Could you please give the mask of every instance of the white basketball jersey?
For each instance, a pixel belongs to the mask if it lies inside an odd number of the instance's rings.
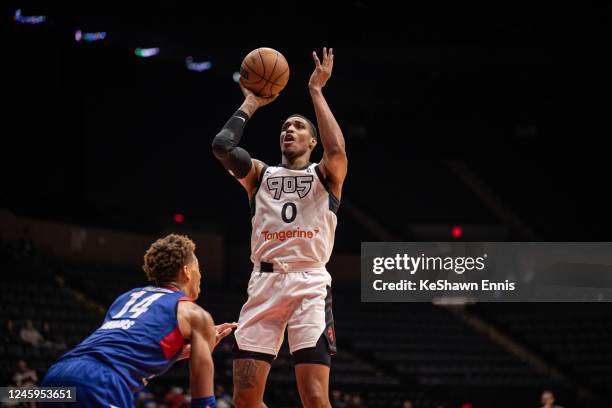
[[[340,202],[327,188],[316,164],[310,164],[303,169],[293,170],[283,167],[265,166],[261,171],[259,187],[251,201],[252,223],[251,250],[251,261],[255,263],[262,262],[315,262],[328,263],[333,248],[337,218],[336,213]]]

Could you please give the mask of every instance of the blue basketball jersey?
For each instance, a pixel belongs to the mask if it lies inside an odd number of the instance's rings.
[[[133,392],[137,392],[145,386],[148,380],[166,371],[176,360],[182,350],[184,339],[179,330],[177,316],[177,305],[180,300],[191,300],[181,291],[151,286],[132,290],[118,297],[109,309],[101,326],[75,348],[62,356],[60,360],[76,358],[83,356],[93,357],[111,367],[121,375]]]

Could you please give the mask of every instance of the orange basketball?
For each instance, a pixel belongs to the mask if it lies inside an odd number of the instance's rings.
[[[270,48],[259,48],[250,52],[243,60],[241,64],[240,73],[243,85],[257,95],[267,97],[278,94],[284,88],[288,81],[289,77],[289,66],[284,56],[279,52]]]

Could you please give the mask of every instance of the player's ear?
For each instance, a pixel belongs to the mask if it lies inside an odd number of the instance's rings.
[[[187,265],[184,265],[181,270],[181,274],[182,274],[185,276],[186,280],[191,280],[191,272],[188,267]]]
[[[311,137],[310,148],[313,149],[316,147],[317,143],[318,143],[316,138],[315,137]]]

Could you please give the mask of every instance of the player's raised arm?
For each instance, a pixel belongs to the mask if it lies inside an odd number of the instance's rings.
[[[242,136],[246,123],[255,112],[259,108],[270,103],[276,99],[278,95],[270,97],[261,97],[257,96],[251,91],[241,85],[240,86],[245,97],[244,101],[240,107],[226,123],[218,134],[213,138],[212,147],[213,153],[222,164],[231,174],[235,176],[247,191],[250,197],[257,185],[259,171],[264,165],[258,160],[252,159],[248,152],[242,148],[238,146]]]
[[[309,89],[313,101],[317,122],[324,151],[323,158],[319,166],[325,177],[332,192],[340,199],[342,185],[346,176],[348,163],[345,148],[345,141],[342,132],[323,95],[322,90],[325,85],[331,76],[334,58],[333,53],[333,49],[324,47],[322,56],[323,60],[321,63],[317,55],[313,50],[313,59],[315,63],[315,69],[309,80]]]

